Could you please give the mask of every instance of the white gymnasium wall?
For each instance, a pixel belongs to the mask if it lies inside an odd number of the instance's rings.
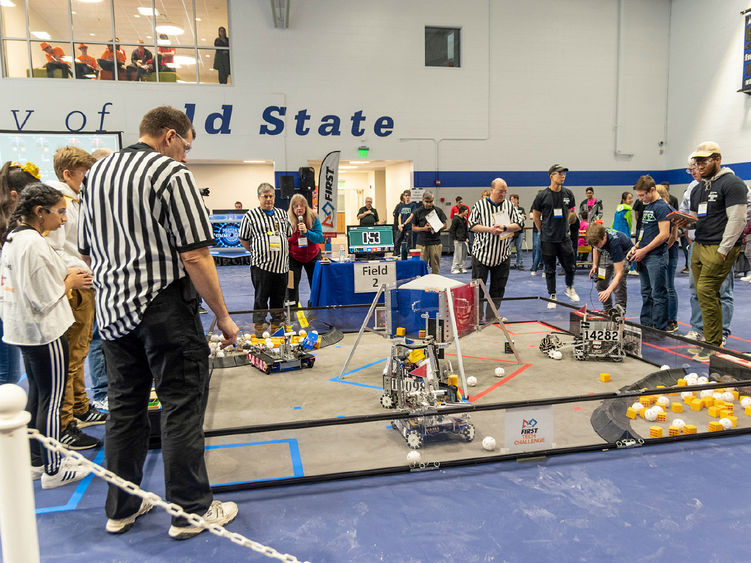
[[[189,168],[193,173],[200,188],[210,188],[210,195],[203,199],[209,209],[233,209],[235,201],[241,201],[246,208],[258,207],[257,188],[263,181],[274,185],[274,165],[250,164],[236,164],[220,163],[214,164],[202,163],[198,164],[189,162]]]

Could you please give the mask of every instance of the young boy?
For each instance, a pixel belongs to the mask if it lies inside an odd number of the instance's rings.
[[[85,389],[84,376],[84,362],[88,353],[93,330],[95,294],[93,289],[73,289],[67,295],[75,320],[66,332],[69,348],[68,376],[65,387],[60,414],[61,430],[60,441],[70,449],[79,450],[93,448],[99,445],[98,440],[82,432],[79,428],[106,423],[106,417],[91,406]],[[59,181],[48,181],[49,185],[61,191],[67,203],[67,221],[64,226],[48,234],[48,241],[68,267],[74,267],[90,272],[88,265],[81,259],[77,245],[81,185],[85,175],[95,160],[89,153],[75,146],[65,146],[56,151],[53,158],[54,169]]]
[[[628,262],[625,258],[633,246],[630,236],[612,229],[606,229],[601,223],[592,223],[586,231],[586,238],[588,245],[592,247],[593,253],[592,267],[590,271],[590,277],[597,280],[596,285],[599,299],[603,304],[606,311],[610,311],[613,307],[611,295],[615,294],[615,304],[621,306],[625,313],[627,304],[627,276]]]
[[[670,221],[666,216],[673,210],[658,194],[655,183],[651,176],[646,175],[639,178],[634,188],[639,199],[644,205],[642,225],[637,235],[637,243],[626,257],[638,263],[637,269],[639,272],[641,284],[642,306],[640,321],[642,325],[664,331],[667,329],[668,313],[667,280],[667,243],[670,233]]]
[[[451,269],[451,273],[457,274],[460,273],[466,273],[465,265],[467,256],[467,244],[468,240],[467,217],[470,209],[467,206],[460,204],[458,207],[458,212],[454,215],[449,232],[454,242],[454,255]]]

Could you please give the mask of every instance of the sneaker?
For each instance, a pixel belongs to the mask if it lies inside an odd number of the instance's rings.
[[[723,336],[721,344],[721,347],[724,348],[726,347],[727,337],[725,336]]]
[[[461,273],[460,270],[456,269],[451,269],[451,273],[453,274],[457,274]]]
[[[565,295],[574,302],[579,302],[580,298],[573,287],[571,286],[572,287],[567,287],[565,291]]]
[[[84,433],[80,430],[75,420],[73,420],[62,433],[59,441],[70,450],[81,450],[94,448],[100,446],[100,441]]]
[[[91,405],[86,413],[74,416],[78,424],[79,428],[84,428],[89,426],[105,424],[108,415],[99,412],[94,408]]]
[[[102,400],[93,400],[92,403],[93,407],[101,412],[107,413],[109,412],[108,397],[106,397]]]
[[[666,331],[670,333],[675,333],[678,329],[678,325],[677,321],[669,321],[667,327]]]
[[[639,276],[639,272],[638,272],[635,270],[629,270],[628,275],[637,276]]]
[[[41,484],[43,489],[50,489],[62,486],[71,483],[76,482],[86,477],[91,471],[87,468],[64,460],[61,465],[57,473],[53,475],[43,473],[41,477]]]
[[[153,507],[153,505],[144,499],[143,499],[137,512],[127,517],[120,519],[108,519],[105,528],[108,533],[115,534],[120,534],[125,532],[132,528],[137,518],[149,512]]]
[[[683,268],[685,269],[682,269],[680,273],[684,274],[688,274],[689,273],[689,269],[687,268]]]
[[[552,302],[548,302],[547,304],[547,308],[550,309],[555,309],[556,307],[556,303]],[[551,293],[549,298],[552,300],[556,300],[556,295]]]
[[[208,314],[208,311],[201,305],[200,304],[198,310],[199,314]]]
[[[537,274],[538,273],[534,270],[533,269],[530,273],[531,276],[536,276]]]
[[[546,273],[544,272],[542,272],[541,277],[544,278],[546,277]]]
[[[468,270],[464,268],[463,267],[460,271],[461,274],[464,274],[468,272]]]
[[[712,352],[711,350],[704,348],[699,350],[699,351],[693,355],[693,360],[701,362],[709,362]]]
[[[32,464],[31,468],[31,472],[32,480],[37,480],[41,479],[41,478],[44,473],[44,467],[43,465],[37,466],[33,466]]]
[[[221,502],[215,499],[203,517],[209,524],[223,526],[231,522],[237,516],[238,510],[236,503],[232,502]],[[186,525],[187,526],[178,526],[172,525],[169,530],[169,536],[175,539],[180,540],[188,539],[200,533],[206,529],[202,527]]]
[[[686,333],[685,337],[696,341],[703,341],[704,339],[703,335],[697,331],[693,330],[692,330],[687,333]]]

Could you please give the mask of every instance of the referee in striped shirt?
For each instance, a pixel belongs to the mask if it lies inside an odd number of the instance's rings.
[[[283,308],[288,279],[289,263],[289,246],[288,237],[292,236],[292,228],[286,211],[274,207],[275,197],[274,187],[266,182],[258,186],[257,192],[260,206],[250,210],[243,216],[238,235],[241,245],[251,253],[251,279],[254,289],[254,310],[253,317],[256,331],[259,335],[267,328],[266,317],[268,309],[278,309],[271,312],[271,333],[275,332],[283,323]]]
[[[199,294],[214,312],[226,346],[235,342],[238,328],[227,312],[209,245],[214,243],[211,225],[193,175],[184,164],[196,132],[186,114],[176,109],[162,105],[145,114],[139,128],[139,142],[93,164],[86,178],[80,210],[78,238],[79,252],[91,265],[97,297],[96,315],[107,363],[109,415],[106,425],[105,452],[109,469],[125,479],[140,485],[150,432],[147,408],[153,380],[161,405],[162,450],[167,501],[179,504],[189,513],[203,515],[215,523],[228,523],[238,513],[235,503],[213,501],[204,460],[203,424],[209,385],[209,349],[198,314]],[[106,530],[112,534],[127,531],[139,516],[149,511],[151,504],[110,485],[105,507],[108,518]],[[202,531],[181,518],[173,517],[169,535],[182,540]]]
[[[489,273],[490,277],[489,295],[498,309],[503,298],[510,268],[510,257],[513,235],[509,235],[522,229],[523,221],[517,210],[506,197],[508,186],[502,178],[496,178],[491,183],[490,195],[474,204],[469,217],[470,230],[475,233],[472,249],[472,279],[480,279],[486,283]],[[494,318],[490,306],[486,304],[485,320]]]

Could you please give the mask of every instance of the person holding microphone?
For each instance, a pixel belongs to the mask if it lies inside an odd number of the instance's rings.
[[[288,212],[289,220],[293,230],[292,235],[288,237],[289,245],[289,266],[290,278],[288,282],[287,301],[292,301],[297,304],[299,300],[299,287],[303,268],[306,271],[309,283],[312,287],[313,274],[316,261],[320,259],[320,248],[318,244],[324,242],[320,220],[315,215],[304,196],[300,194],[296,194],[291,198]]]

